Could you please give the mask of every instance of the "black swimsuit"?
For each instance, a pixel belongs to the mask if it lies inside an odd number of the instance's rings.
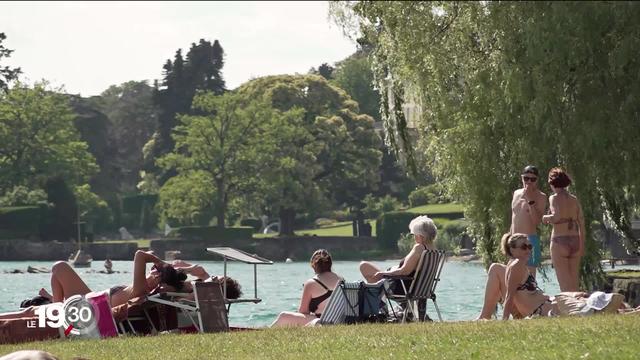
[[[538,286],[534,276],[530,272],[528,276],[524,283],[517,287],[517,290],[538,291],[543,292]],[[529,316],[538,315],[543,317],[542,309],[544,305],[552,302],[548,299],[547,299],[539,305]]]
[[[325,289],[328,290],[322,295],[317,297],[311,298],[310,302],[309,303],[309,310],[311,313],[315,313],[318,308],[319,305],[330,297],[332,293],[332,290],[331,290],[319,280],[316,278],[311,278],[319,284]],[[316,314],[317,317],[321,314]]]

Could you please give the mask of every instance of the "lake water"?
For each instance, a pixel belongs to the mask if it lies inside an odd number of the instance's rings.
[[[294,311],[298,308],[303,282],[314,274],[307,262],[297,262],[258,266],[258,296],[264,300],[258,304],[236,304],[231,307],[230,318],[230,325],[258,327],[270,325],[280,311],[287,310]],[[445,263],[436,293],[439,307],[444,321],[465,320],[472,320],[479,314],[482,305],[486,280],[486,274],[481,264],[449,261]],[[18,269],[25,271],[28,265],[35,266],[50,267],[53,262],[0,262],[0,312],[14,311],[18,309],[21,301],[36,295],[39,289],[43,287],[50,291],[50,274],[7,274],[3,272]],[[118,284],[130,284],[132,280],[133,261],[113,261],[114,270],[128,272],[108,275],[90,272],[90,268],[78,269],[78,272],[92,290],[102,290]],[[253,297],[253,266],[240,263],[228,263],[228,274],[240,282],[246,297]],[[350,261],[335,261],[333,270],[349,281],[363,280],[358,270],[358,262]],[[541,288],[548,294],[554,294],[560,291],[553,269],[549,267],[545,269],[549,279],[538,276]],[[216,261],[199,261],[210,274],[222,274],[224,263]],[[380,268],[385,268],[397,264],[397,261],[379,261]],[[431,302],[428,302],[428,312],[431,318],[437,318]],[[102,262],[94,262],[92,270],[102,270]]]

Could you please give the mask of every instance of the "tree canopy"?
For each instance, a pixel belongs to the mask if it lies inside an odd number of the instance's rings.
[[[431,166],[439,180],[446,181],[450,191],[466,205],[465,214],[474,221],[474,228],[487,262],[496,260],[498,239],[509,227],[510,192],[518,187],[518,170],[530,162],[545,170],[558,165],[565,167],[574,177],[574,191],[582,202],[588,224],[593,220],[604,221],[620,231],[629,250],[638,250],[640,243],[631,233],[630,220],[638,202],[640,179],[636,165],[640,152],[638,117],[640,104],[635,99],[640,95],[639,64],[635,52],[640,46],[640,29],[637,25],[640,5],[632,2],[605,3],[547,2],[371,2],[332,3],[334,17],[349,30],[355,25],[374,47],[373,56],[376,81],[384,96],[382,116],[387,128],[387,139],[410,161],[417,154],[427,155],[416,166]],[[596,243],[588,236],[587,256],[582,263],[583,281],[599,271]],[[405,118],[402,106],[410,102],[420,110],[414,122]],[[408,127],[417,129],[418,139],[409,137]]]
[[[264,160],[262,176],[270,186],[262,192],[265,205],[271,207],[272,213],[279,213],[281,221],[281,232],[287,234],[292,233],[293,217],[306,205],[316,203],[321,199],[332,204],[344,204],[356,208],[362,207],[361,201],[365,195],[376,189],[380,180],[377,171],[380,164],[381,154],[379,147],[380,140],[373,127],[373,119],[367,115],[360,114],[357,104],[341,89],[334,86],[318,75],[282,75],[265,77],[253,80],[241,86],[237,91],[248,98],[266,100],[276,111],[285,112],[297,109],[300,113],[281,119],[282,123],[271,127],[267,137],[274,140],[274,152],[264,152],[271,156]]]
[[[159,109],[158,125],[157,134],[153,137],[148,149],[147,170],[155,170],[155,160],[173,150],[174,146],[172,135],[173,128],[177,125],[177,114],[192,114],[192,101],[197,91],[209,91],[217,95],[222,94],[225,90],[225,82],[221,73],[224,62],[224,52],[220,44],[216,39],[213,43],[202,38],[198,44],[193,43],[184,59],[181,48],[176,53],[173,61],[168,60],[163,67],[164,72],[162,82],[155,86],[154,100]],[[173,173],[161,174],[161,182],[166,181]]]
[[[31,189],[42,187],[47,178],[59,176],[69,184],[84,184],[98,169],[93,156],[89,153],[87,144],[81,140],[78,132],[74,126],[75,116],[68,103],[67,97],[47,89],[45,84],[36,84],[33,88],[19,84],[6,93],[0,94],[0,156],[0,193],[21,184]]]

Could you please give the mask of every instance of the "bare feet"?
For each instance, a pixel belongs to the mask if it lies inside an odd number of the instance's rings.
[[[39,292],[39,295],[48,299],[51,301],[52,301],[52,296],[46,289],[42,288],[41,288]]]

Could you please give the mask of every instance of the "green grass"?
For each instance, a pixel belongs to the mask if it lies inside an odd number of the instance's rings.
[[[340,236],[353,236],[351,221],[346,221],[344,222],[337,222],[330,225],[312,229],[304,229],[295,231],[295,235]],[[464,210],[461,204],[448,203],[450,204],[440,204],[426,205],[408,209],[404,211],[418,214],[422,214],[426,213],[435,215],[436,214],[455,212],[460,212]],[[369,219],[368,221],[372,227],[372,236],[376,236],[376,219]],[[253,235],[256,238],[264,238],[276,236],[278,234],[263,234],[257,233]],[[452,220],[446,219],[438,219],[440,225],[444,225]]]
[[[637,359],[640,347],[637,342],[637,335],[640,328],[640,317],[633,315],[609,315],[580,318],[552,318],[528,320],[413,324],[380,324],[288,329],[268,329],[257,331],[211,334],[183,335],[162,335],[150,337],[123,337],[106,340],[60,340],[27,344],[7,345],[0,346],[0,354],[23,349],[36,349],[48,351],[64,359],[70,359],[76,356],[92,359],[232,359],[424,359],[430,358],[449,359]]]
[[[463,212],[463,206],[459,204],[451,203],[446,204],[439,204],[425,205],[407,209],[406,212],[425,214],[435,214],[457,212]]]
[[[610,271],[606,273],[610,276],[612,276],[618,278],[640,278],[640,271],[636,270],[617,270],[615,271]]]
[[[93,241],[93,243],[100,244],[100,243],[107,244],[129,243],[134,242],[138,244],[138,248],[149,248],[151,240],[149,239],[136,239],[132,240],[105,240]]]

